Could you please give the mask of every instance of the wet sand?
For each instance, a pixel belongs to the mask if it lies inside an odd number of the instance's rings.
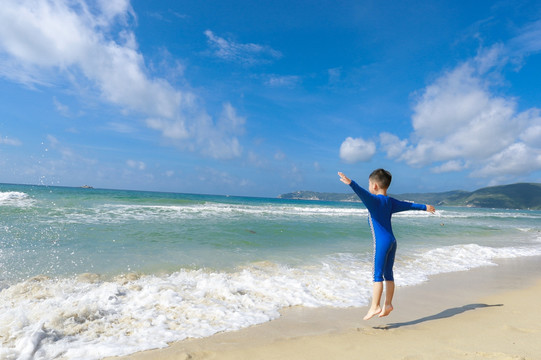
[[[113,359],[134,360],[160,359],[169,360],[202,359],[236,360],[241,359],[356,359],[402,359],[406,360],[427,359],[523,359],[528,360],[541,359],[541,308],[538,304],[541,296],[541,257],[528,257],[517,259],[499,260],[497,266],[484,267],[468,271],[433,276],[425,283],[417,286],[397,288],[394,301],[395,310],[387,317],[361,320],[368,308],[351,308],[345,309],[325,308],[313,309],[300,307],[285,309],[280,319],[234,332],[222,333],[203,339],[190,339],[171,344],[168,348],[153,350]]]

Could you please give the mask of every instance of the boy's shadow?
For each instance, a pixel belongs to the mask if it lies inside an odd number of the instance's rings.
[[[474,310],[480,308],[503,306],[503,304],[497,304],[493,305],[483,304],[477,303],[479,304],[471,304],[445,310],[437,314],[429,316],[406,322],[397,323],[393,323],[385,325],[377,326],[372,328],[382,330],[387,330],[401,327],[413,325],[425,322],[434,320],[447,318],[463,313],[467,311]]]

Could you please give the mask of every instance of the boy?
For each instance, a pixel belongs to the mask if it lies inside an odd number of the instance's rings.
[[[394,289],[393,267],[396,249],[396,240],[393,234],[391,224],[391,217],[393,213],[409,210],[423,210],[434,213],[436,209],[432,206],[401,201],[387,196],[387,191],[392,179],[391,173],[383,169],[378,169],[369,174],[369,192],[364,189],[340,172],[338,174],[342,182],[351,186],[353,190],[359,197],[369,211],[369,220],[374,240],[374,275],[373,296],[370,309],[363,319],[367,320],[378,314],[382,317],[387,316],[393,310],[392,301]],[[383,309],[380,304],[383,291],[383,282],[385,282],[386,294]]]

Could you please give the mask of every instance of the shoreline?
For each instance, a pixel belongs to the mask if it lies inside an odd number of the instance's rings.
[[[202,359],[311,359],[338,358],[343,360],[359,358],[359,354],[371,359],[428,359],[435,358],[458,359],[530,359],[541,358],[541,346],[534,340],[541,335],[541,310],[535,305],[541,295],[541,257],[534,256],[509,259],[500,259],[494,262],[499,266],[486,266],[466,271],[434,275],[422,284],[406,287],[397,287],[394,300],[395,310],[387,317],[362,321],[367,308],[315,308],[296,307],[283,310],[279,319],[233,332],[219,333],[207,338],[185,340],[172,343],[169,347],[141,352],[121,357],[111,357],[105,359],[132,360],[162,359],[167,360]],[[502,350],[502,345],[511,344],[523,344]],[[446,348],[449,339],[453,339],[456,344]],[[385,341],[392,341],[393,347],[386,348]],[[483,347],[490,350],[481,350],[480,338],[484,340]],[[529,339],[529,349],[525,339]],[[456,349],[468,349],[461,352]]]

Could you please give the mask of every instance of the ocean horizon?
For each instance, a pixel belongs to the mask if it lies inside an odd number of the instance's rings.
[[[372,239],[367,220],[367,210],[361,203],[296,200],[268,198],[30,185],[0,184],[0,358],[5,359],[96,359],[167,346],[171,341],[210,336],[218,332],[236,330],[278,318],[282,309],[293,306],[318,307],[357,307],[369,304],[372,285]],[[440,207],[435,214],[413,211],[393,215],[393,228],[398,241],[395,275],[398,287],[420,285],[431,275],[468,270],[483,266],[495,266],[495,260],[541,255],[541,211]]]

